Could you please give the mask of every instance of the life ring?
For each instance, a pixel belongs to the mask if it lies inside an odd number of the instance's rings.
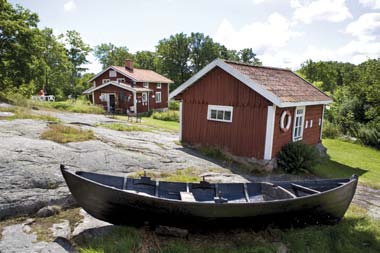
[[[281,116],[280,127],[282,132],[286,132],[289,131],[291,123],[291,114],[287,109],[285,112],[284,110]],[[287,123],[285,127],[285,124],[285,118],[287,118]]]

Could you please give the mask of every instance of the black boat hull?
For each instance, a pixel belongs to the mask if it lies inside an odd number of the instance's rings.
[[[98,219],[118,225],[141,225],[146,222],[163,225],[189,227],[208,227],[241,226],[260,227],[272,224],[283,226],[301,226],[309,224],[330,224],[338,222],[344,215],[351,202],[357,186],[357,178],[353,178],[347,183],[332,190],[304,197],[282,200],[247,203],[210,203],[178,201],[139,195],[97,183],[82,177],[62,167],[62,173],[73,196],[79,205],[91,215]]]

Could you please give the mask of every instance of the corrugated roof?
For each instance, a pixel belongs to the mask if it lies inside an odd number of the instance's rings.
[[[173,83],[173,81],[151,70],[141,69],[134,68],[133,71],[129,70],[124,67],[120,66],[110,66],[113,68],[123,74],[133,79],[138,82],[146,82],[167,83]]]
[[[290,70],[278,68],[270,67],[256,66],[232,61],[224,60],[224,62],[236,70],[281,99],[282,102],[296,102],[319,101],[331,100],[331,98],[308,82],[297,75]]]

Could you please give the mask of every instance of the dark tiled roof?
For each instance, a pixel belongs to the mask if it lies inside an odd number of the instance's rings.
[[[303,79],[291,71],[292,70],[271,67],[255,66],[247,64],[225,60],[224,62],[253,81],[280,98],[282,102],[297,102],[320,101],[326,101],[331,100],[331,98],[308,82]]]

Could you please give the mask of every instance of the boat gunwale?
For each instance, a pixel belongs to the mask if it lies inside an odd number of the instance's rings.
[[[79,171],[73,172],[66,168],[67,167],[61,168],[62,173],[64,171],[80,179],[96,185],[128,195],[140,197],[142,199],[157,200],[170,203],[181,203],[185,205],[198,205],[221,206],[231,205],[237,206],[241,205],[242,206],[253,205],[272,204],[277,203],[275,204],[287,203],[311,198],[324,195],[337,190],[347,187],[352,184],[358,182],[358,176],[354,175],[350,177],[348,182],[341,184],[334,188],[318,193],[302,196],[295,198],[291,198],[274,200],[251,202],[231,202],[221,203],[198,201],[186,201],[159,197],[148,194],[144,195],[127,191],[127,190],[122,189],[100,183],[77,174],[77,172],[87,172],[85,171]],[[346,180],[349,178],[335,178],[333,179],[320,179],[323,180]],[[160,181],[160,182],[179,183],[183,183],[181,182]],[[273,181],[279,183],[288,182],[290,181]],[[262,183],[260,182],[248,182],[251,183]],[[243,183],[231,183],[234,184],[245,184]],[[105,174],[93,173],[99,175],[103,175]],[[303,181],[293,181],[296,182],[305,182]]]

